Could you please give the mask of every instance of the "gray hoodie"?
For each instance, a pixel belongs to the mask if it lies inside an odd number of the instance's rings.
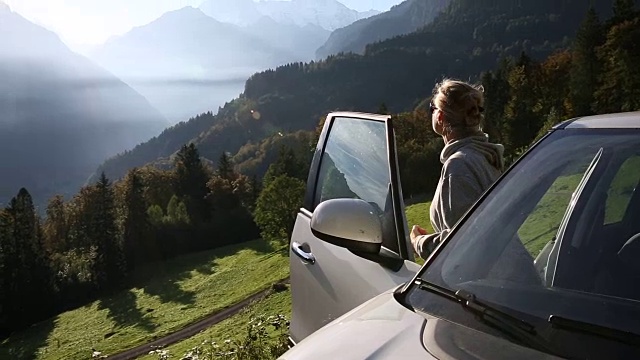
[[[422,258],[426,258],[435,248],[464,214],[495,181],[500,175],[504,169],[503,152],[504,148],[501,144],[488,143],[488,136],[483,133],[451,142],[445,146],[441,153],[440,159],[443,164],[441,175],[430,209],[431,224],[435,230],[434,234],[420,236],[416,244],[416,251]]]

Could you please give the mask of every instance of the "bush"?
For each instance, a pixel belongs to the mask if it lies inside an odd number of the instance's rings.
[[[228,339],[219,344],[215,341],[207,340],[190,350],[179,359],[183,360],[211,360],[215,359],[226,360],[261,360],[276,359],[287,351],[289,347],[288,342],[289,322],[285,316],[281,315],[271,316],[261,315],[256,317],[252,317],[248,325],[246,334],[240,338],[236,339]],[[151,355],[156,355],[159,360],[169,360],[172,356],[167,350],[157,349],[148,353]]]

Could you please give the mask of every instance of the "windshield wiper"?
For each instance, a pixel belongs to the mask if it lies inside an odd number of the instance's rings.
[[[477,319],[498,330],[510,337],[514,338],[520,342],[545,352],[556,355],[559,353],[552,349],[547,341],[537,336],[535,326],[525,320],[519,319],[505,312],[478,300],[474,294],[465,290],[460,290],[454,291],[445,287],[432,283],[421,278],[417,278],[414,283],[419,289],[427,291],[445,298],[459,304],[465,309],[473,313]]]
[[[551,315],[547,321],[554,327],[555,327],[567,330],[571,330],[601,337],[635,346],[640,348],[640,335],[635,333],[621,330],[601,325],[566,318],[555,315]]]

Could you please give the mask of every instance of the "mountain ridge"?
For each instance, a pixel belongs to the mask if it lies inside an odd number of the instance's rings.
[[[268,16],[282,24],[294,24],[300,26],[308,24],[314,24],[331,31],[349,24],[360,19],[380,13],[375,10],[360,12],[349,8],[336,0],[315,0],[265,1],[255,2],[251,0],[206,0],[200,6],[204,13],[220,21],[232,23],[241,26],[248,26],[255,22],[262,16]]]
[[[408,0],[392,7],[389,11],[374,16],[359,20],[345,27],[335,30],[323,45],[316,50],[316,59],[320,59],[343,52],[364,53],[366,45],[415,31],[431,22],[448,4],[450,0]]]

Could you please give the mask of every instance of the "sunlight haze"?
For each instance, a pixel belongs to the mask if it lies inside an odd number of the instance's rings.
[[[65,43],[76,50],[83,51],[94,45],[102,44],[112,36],[124,34],[133,27],[144,25],[158,18],[165,12],[182,8],[186,6],[198,7],[204,0],[54,0],[4,0],[13,10],[26,18],[57,33]],[[402,0],[340,0],[344,5],[358,11],[365,11],[373,9],[380,11],[386,11],[392,6],[402,2]]]

